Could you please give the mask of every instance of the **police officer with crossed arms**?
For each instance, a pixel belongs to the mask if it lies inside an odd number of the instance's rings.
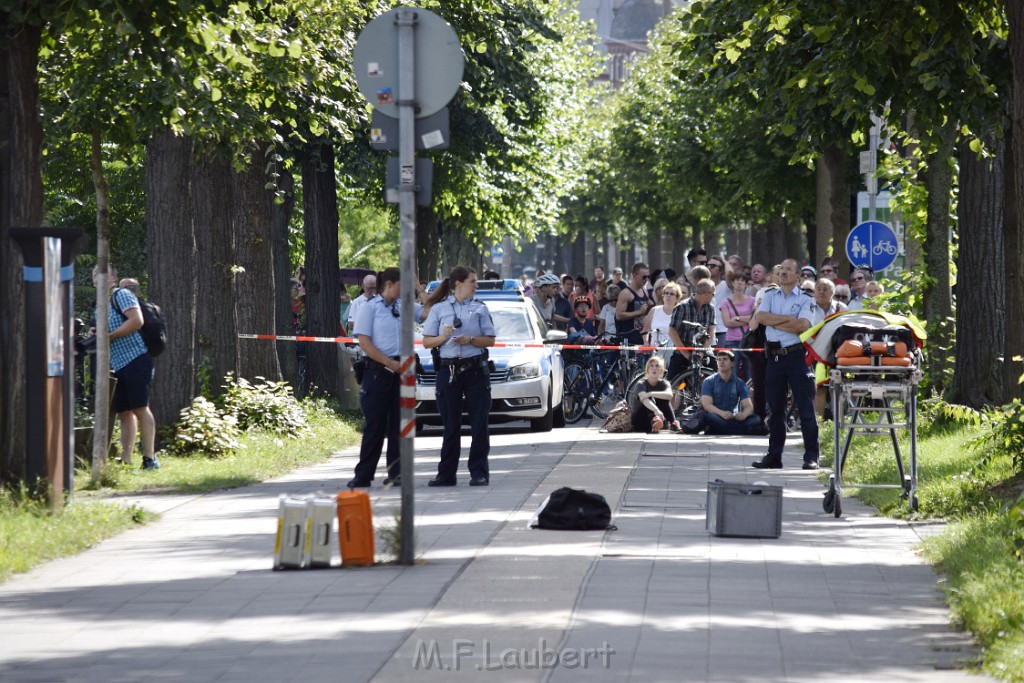
[[[472,439],[468,460],[471,487],[489,485],[489,436],[488,425],[491,400],[489,365],[486,349],[494,344],[496,334],[492,318],[485,304],[474,297],[477,287],[477,274],[472,268],[457,265],[428,300],[430,310],[423,328],[423,348],[433,350],[436,369],[436,399],[443,427],[443,439],[437,476],[427,483],[432,487],[455,486],[460,454],[460,438],[463,407],[467,410],[470,422]]]
[[[365,421],[358,463],[355,468],[354,478],[348,482],[349,488],[370,487],[381,455],[385,435],[388,441],[386,460],[388,473],[383,485],[398,485],[400,481],[400,445],[399,438],[400,416],[400,370],[401,300],[400,269],[392,267],[384,269],[377,278],[379,294],[371,298],[357,311],[353,332],[366,358],[366,365],[360,391],[360,405]],[[424,306],[415,304],[416,319],[421,319]]]

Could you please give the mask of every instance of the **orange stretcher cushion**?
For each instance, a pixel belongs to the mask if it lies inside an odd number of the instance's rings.
[[[909,367],[912,363],[912,359],[907,356],[902,357],[881,357],[880,360],[882,366],[890,366]]]
[[[864,356],[864,346],[862,342],[854,340],[846,340],[839,348],[836,352],[837,359],[848,358],[855,358]]]
[[[837,357],[837,365],[842,366],[872,366],[872,359],[868,356],[848,356],[846,357]]]

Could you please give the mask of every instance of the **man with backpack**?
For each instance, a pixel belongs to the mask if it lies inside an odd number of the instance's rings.
[[[144,322],[142,308],[138,298],[127,289],[113,287],[117,277],[117,270],[110,265],[109,273],[112,292],[109,303],[108,320],[111,370],[117,379],[113,400],[114,409],[120,421],[121,431],[122,463],[130,464],[135,445],[137,431],[136,418],[141,438],[144,470],[154,470],[160,467],[154,453],[156,425],[154,417],[149,407],[149,392],[153,374],[153,359],[140,332]],[[98,286],[100,272],[94,267],[92,275],[93,283]]]

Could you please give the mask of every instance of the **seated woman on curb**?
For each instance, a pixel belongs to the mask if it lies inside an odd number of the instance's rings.
[[[669,382],[664,378],[665,370],[664,361],[658,356],[652,356],[646,363],[644,381],[640,383],[638,395],[639,404],[631,413],[632,424],[634,432],[659,433],[667,423],[673,431],[679,431],[679,425],[671,405],[672,391]]]

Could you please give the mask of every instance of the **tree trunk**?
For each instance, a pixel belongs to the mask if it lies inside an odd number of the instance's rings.
[[[479,249],[463,234],[450,228],[439,220],[438,227],[441,234],[442,275],[446,275],[453,267],[460,265],[472,267],[479,259]],[[553,240],[548,242],[551,247],[550,252],[555,252]],[[555,265],[550,269],[557,271],[559,267]]]
[[[306,146],[302,167],[305,245],[307,330],[313,336],[331,337],[338,336],[340,327],[338,241],[338,208],[333,149],[329,143],[314,143]],[[336,344],[311,343],[307,351],[307,371],[310,384],[340,399],[341,392]]]
[[[436,214],[427,207],[417,207],[416,245],[418,278],[422,281],[429,281],[439,279],[440,275],[439,252],[439,238]]]
[[[830,242],[832,237],[831,216],[832,211],[831,196],[831,185],[829,177],[829,170],[825,151],[815,161],[815,221],[813,252],[811,257],[812,263],[816,266],[830,251]]]
[[[767,226],[763,223],[752,223],[750,231],[750,258],[751,266],[760,263],[764,265],[770,270],[772,266],[770,255],[770,244]]]
[[[769,269],[774,265],[779,263],[786,258],[791,257],[789,253],[786,244],[787,232],[788,228],[786,219],[782,218],[773,218],[766,224],[766,228],[768,243],[768,252],[770,264],[766,264]]]
[[[234,260],[231,215],[231,169],[229,160],[211,151],[191,167],[191,191],[192,209],[195,220],[196,264],[196,349],[195,361],[197,381],[194,392],[211,397],[220,396],[226,374],[237,372],[239,339],[235,313]]]
[[[276,329],[274,299],[275,288],[272,247],[271,208],[272,195],[266,188],[264,144],[257,142],[248,167],[242,172],[232,173],[232,218],[236,263],[240,267],[236,280],[236,312],[239,331],[246,334],[272,334]],[[278,381],[281,375],[275,345],[262,340],[239,339],[239,376],[249,380],[262,377],[269,381]]]
[[[680,275],[686,272],[688,264],[686,261],[685,256],[688,250],[686,247],[686,235],[683,229],[677,229],[672,232],[672,246],[671,265]],[[611,266],[605,268],[606,275],[610,277],[611,271]]]
[[[24,340],[24,294],[20,251],[6,233],[9,227],[35,227],[41,225],[43,213],[41,167],[42,128],[39,116],[37,65],[42,27],[23,25],[5,46],[0,48],[0,149],[5,150],[0,155],[0,308],[3,312],[4,324],[0,326],[0,382],[4,383],[0,397],[0,478],[16,482],[24,477],[26,452]]]
[[[1004,194],[1003,170],[1004,156],[1003,142],[990,135],[986,143],[997,151],[995,158],[979,159],[966,142],[961,143],[959,151],[960,164],[958,217],[959,245],[956,321],[956,362],[948,399],[977,408],[986,405],[996,405],[1002,403],[1003,387],[1002,341],[1005,334],[1005,278],[993,275],[993,264],[1003,262]]]
[[[1019,324],[1024,318],[1024,2],[1009,2],[1006,8],[1009,26],[1009,49],[1012,71],[1011,94],[1011,119],[1008,155],[1010,161],[1006,175],[1008,201],[1007,205],[1005,239],[1006,319],[1017,322],[1006,326],[1004,350],[1007,361],[1005,376],[1007,399],[1024,398],[1024,386],[1018,381],[1022,372],[1021,362],[1011,360],[1024,355],[1024,325]]]
[[[830,185],[830,193],[831,213],[826,226],[818,225],[818,231],[825,230],[827,240],[831,245],[831,250],[819,254],[815,266],[819,265],[821,259],[830,254],[843,262],[849,263],[845,258],[845,246],[843,241],[852,227],[850,193],[846,181],[847,157],[846,150],[838,146],[830,146],[825,149],[824,157],[828,168],[828,177]]]
[[[794,217],[785,219],[786,251],[786,257],[796,259],[800,264],[805,256],[806,244],[804,239],[803,224],[800,220]]]
[[[646,230],[645,235],[645,245],[647,252],[647,257],[646,261],[651,268],[651,274],[653,275],[655,270],[662,268],[662,257],[661,234],[660,228],[648,226]]]
[[[161,306],[167,321],[167,349],[155,362],[155,372],[151,397],[151,408],[158,425],[169,425],[177,422],[181,411],[190,404],[194,394],[195,372],[196,248],[190,192],[190,182],[193,142],[190,137],[179,136],[167,129],[154,134],[148,141],[146,148],[146,204],[148,268],[150,279],[149,295],[154,302]]]
[[[94,390],[94,422],[92,444],[92,462],[91,475],[93,482],[98,482],[107,464],[108,451],[111,385],[110,381],[109,308],[111,278],[110,277],[109,193],[103,167],[102,152],[102,133],[96,128],[92,133],[90,164],[96,199],[96,228],[97,240],[96,269],[98,274],[95,298],[97,341],[94,363],[97,369]],[[123,458],[130,460],[132,453],[122,453]]]
[[[294,208],[294,176],[286,169],[280,169],[278,191],[282,195],[280,203],[276,202],[272,205],[273,256],[275,281],[283,284],[276,288],[275,304],[276,334],[280,336],[294,336],[291,281],[292,273],[290,253],[289,227]],[[298,343],[284,340],[276,342],[276,351],[284,380],[301,393],[306,391],[307,387],[300,387],[300,378],[298,358]],[[307,284],[309,281],[309,269],[307,264]],[[306,246],[309,252],[309,242]],[[282,285],[288,283],[288,287]]]
[[[952,328],[952,306],[950,284],[950,235],[949,212],[952,170],[948,162],[954,151],[956,130],[953,126],[947,126],[938,132],[942,136],[938,150],[929,156],[924,176],[927,195],[927,213],[926,234],[922,243],[923,260],[927,277],[922,285],[923,315],[926,321],[929,341],[929,375],[937,389],[942,390],[949,378]]]

